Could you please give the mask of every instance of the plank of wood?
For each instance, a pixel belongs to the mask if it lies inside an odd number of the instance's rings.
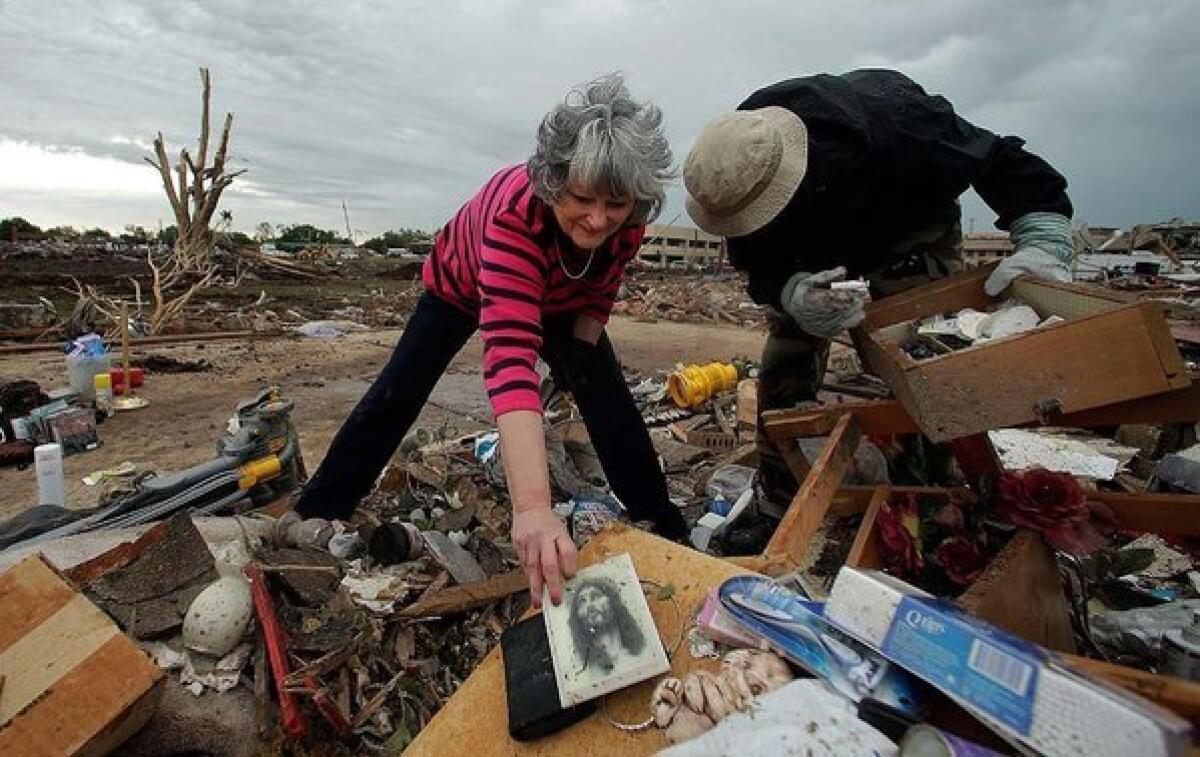
[[[846,403],[815,409],[766,411],[763,415],[763,427],[770,438],[823,436],[830,432],[841,415],[848,412],[854,414],[863,434],[870,436],[914,434],[921,431],[901,402],[894,399],[869,402]],[[1070,413],[1057,413],[1049,416],[1045,425],[1069,428],[1092,428],[1139,423],[1162,423],[1186,421],[1200,421],[1200,373],[1193,372],[1186,387],[1140,398]],[[1035,421],[1018,426],[1022,428],[1035,428],[1043,424]]]
[[[1162,493],[1158,494],[1148,493],[1134,494],[1107,492],[1090,492],[1089,498],[1107,505],[1113,512],[1121,528],[1125,530],[1183,536],[1200,536],[1200,495]]]
[[[875,526],[878,514],[881,508],[889,499],[891,492],[888,487],[876,487],[845,561],[845,565],[866,569],[877,569],[882,567],[883,562]]]
[[[528,580],[522,570],[514,570],[478,582],[447,588],[424,600],[410,605],[399,612],[400,616],[406,618],[421,618],[457,614],[465,612],[528,589]]]
[[[569,754],[621,757],[651,754],[667,746],[661,731],[655,727],[631,733],[614,728],[608,718],[624,723],[641,723],[649,715],[648,704],[656,679],[608,695],[597,713],[563,731],[535,741],[517,743],[508,735],[503,663],[499,648],[492,651],[404,752],[415,757],[466,754],[478,757],[520,754],[532,757]],[[671,653],[672,675],[681,679],[694,670],[716,671],[720,664],[717,660],[692,658],[682,638],[709,590],[727,579],[748,572],[728,562],[631,528],[614,525],[594,537],[580,552],[580,564],[586,566],[616,554],[629,553],[639,578],[675,589],[671,599],[657,600],[655,588],[648,588],[648,602],[661,641]]]
[[[972,614],[1032,642],[1056,651],[1073,652],[1075,647],[1068,606],[1054,555],[1038,533],[1022,530],[1016,533],[959,599],[959,603]]]
[[[784,461],[798,486],[806,480],[811,471],[811,466],[792,438],[775,442],[776,449]]]
[[[787,438],[825,436],[831,432],[841,416],[848,413],[853,414],[864,435],[894,435],[918,433],[919,429],[902,404],[897,399],[844,403],[816,409],[800,410],[774,410],[763,412],[763,427],[769,438],[774,440]]]
[[[1076,318],[1108,312],[1136,300],[1124,294],[1092,285],[1048,281],[1026,277],[1021,277],[1014,282],[1009,292],[1013,298],[1031,306],[1044,318],[1052,314],[1067,318]]]
[[[737,384],[737,410],[736,415],[739,426],[753,429],[757,424],[758,412],[757,393],[758,379],[744,379]]]
[[[992,300],[984,292],[983,285],[995,265],[968,270],[873,302],[866,307],[864,322],[855,331],[871,331],[893,324],[945,312],[952,312],[969,307],[984,310]]]
[[[740,568],[772,577],[777,577],[785,575],[795,570],[796,566],[792,561],[785,556],[758,555],[760,556],[742,556],[726,557],[726,561]]]
[[[756,443],[752,442],[739,446],[726,460],[727,464],[743,465],[749,467],[757,467],[758,463],[758,452]]]
[[[0,754],[108,754],[148,721],[161,697],[165,674],[117,628],[111,619],[75,589],[38,554],[19,563],[0,576],[0,677],[5,680],[3,698],[0,702]]]
[[[205,342],[233,339],[248,339],[279,336],[280,332],[234,331],[214,332],[154,336],[131,339],[131,347],[136,348],[142,346],[166,346],[200,341]],[[40,352],[62,352],[67,345],[66,341],[54,343],[20,344],[0,345],[0,354],[20,354]]]
[[[1200,729],[1200,684],[1179,678],[1151,673],[1119,665],[1063,653],[1060,658],[1069,665],[1084,673],[1116,685],[1148,699],[1178,714],[1191,722],[1194,728]]]
[[[802,560],[809,543],[821,524],[851,464],[861,436],[858,426],[852,415],[845,415],[831,432],[824,448],[812,465],[812,469],[800,487],[766,548],[764,554],[788,556],[797,563]]]
[[[1184,387],[1145,397],[1069,413],[1053,415],[1046,420],[1050,426],[1090,428],[1138,423],[1165,423],[1187,421],[1200,421],[1200,373],[1192,372],[1189,376],[1190,383]]]

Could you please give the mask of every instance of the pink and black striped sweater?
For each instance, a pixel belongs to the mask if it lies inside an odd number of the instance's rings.
[[[534,194],[525,164],[506,168],[490,179],[480,192],[464,205],[438,235],[433,251],[424,264],[423,277],[427,290],[478,318],[484,345],[484,382],[495,416],[515,410],[541,411],[535,362],[542,343],[542,320],[545,315],[584,314],[606,324],[626,267],[641,245],[645,226],[622,229],[597,250],[585,275],[576,280],[588,262],[588,254],[574,249],[556,225],[551,207]]]

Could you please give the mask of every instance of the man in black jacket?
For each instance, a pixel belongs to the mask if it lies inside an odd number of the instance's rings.
[[[1000,294],[1019,274],[1068,281],[1073,257],[1066,180],[1042,159],[1025,150],[1021,138],[993,134],[960,118],[946,99],[928,93],[903,74],[886,70],[860,70],[838,76],[822,75],[787,80],[755,92],[734,111],[714,119],[702,130],[684,165],[688,215],[705,231],[727,237],[730,263],[748,274],[750,297],[774,310],[760,374],[758,410],[786,408],[814,399],[824,373],[830,338],[862,321],[862,296],[830,284],[848,275],[867,279],[873,298],[884,297],[962,269],[959,196],[971,186],[998,215],[997,227],[1010,231],[1015,253],[1003,261],[986,283],[988,294]],[[785,509],[796,486],[784,462],[759,432],[760,471],[770,513]]]

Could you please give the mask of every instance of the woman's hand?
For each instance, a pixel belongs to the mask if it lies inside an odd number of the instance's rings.
[[[535,609],[541,606],[543,585],[549,587],[551,599],[556,605],[562,602],[564,577],[574,576],[576,568],[576,548],[565,527],[551,511],[551,496],[541,414],[519,409],[503,414],[497,420],[500,432],[501,456],[513,505],[512,539],[522,566],[530,582],[531,604]]]
[[[530,584],[531,604],[535,609],[541,606],[543,586],[548,586],[551,600],[556,606],[562,601],[564,579],[575,575],[577,563],[576,548],[564,525],[549,508],[539,507],[531,509],[514,511],[512,530],[512,540]]]

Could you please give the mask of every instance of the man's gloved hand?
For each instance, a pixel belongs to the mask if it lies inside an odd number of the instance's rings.
[[[1070,269],[1074,256],[1069,219],[1057,213],[1035,212],[1024,215],[1013,222],[1010,233],[1014,248],[1014,253],[1002,261],[985,282],[985,291],[990,296],[997,296],[1019,276],[1030,275],[1039,278],[1065,282],[1072,281]]]
[[[831,339],[846,329],[859,325],[864,317],[864,298],[861,294],[847,290],[833,290],[827,287],[832,282],[844,279],[847,271],[843,266],[815,274],[799,273],[792,276],[784,287],[781,298],[782,307],[805,332],[824,339]]]

